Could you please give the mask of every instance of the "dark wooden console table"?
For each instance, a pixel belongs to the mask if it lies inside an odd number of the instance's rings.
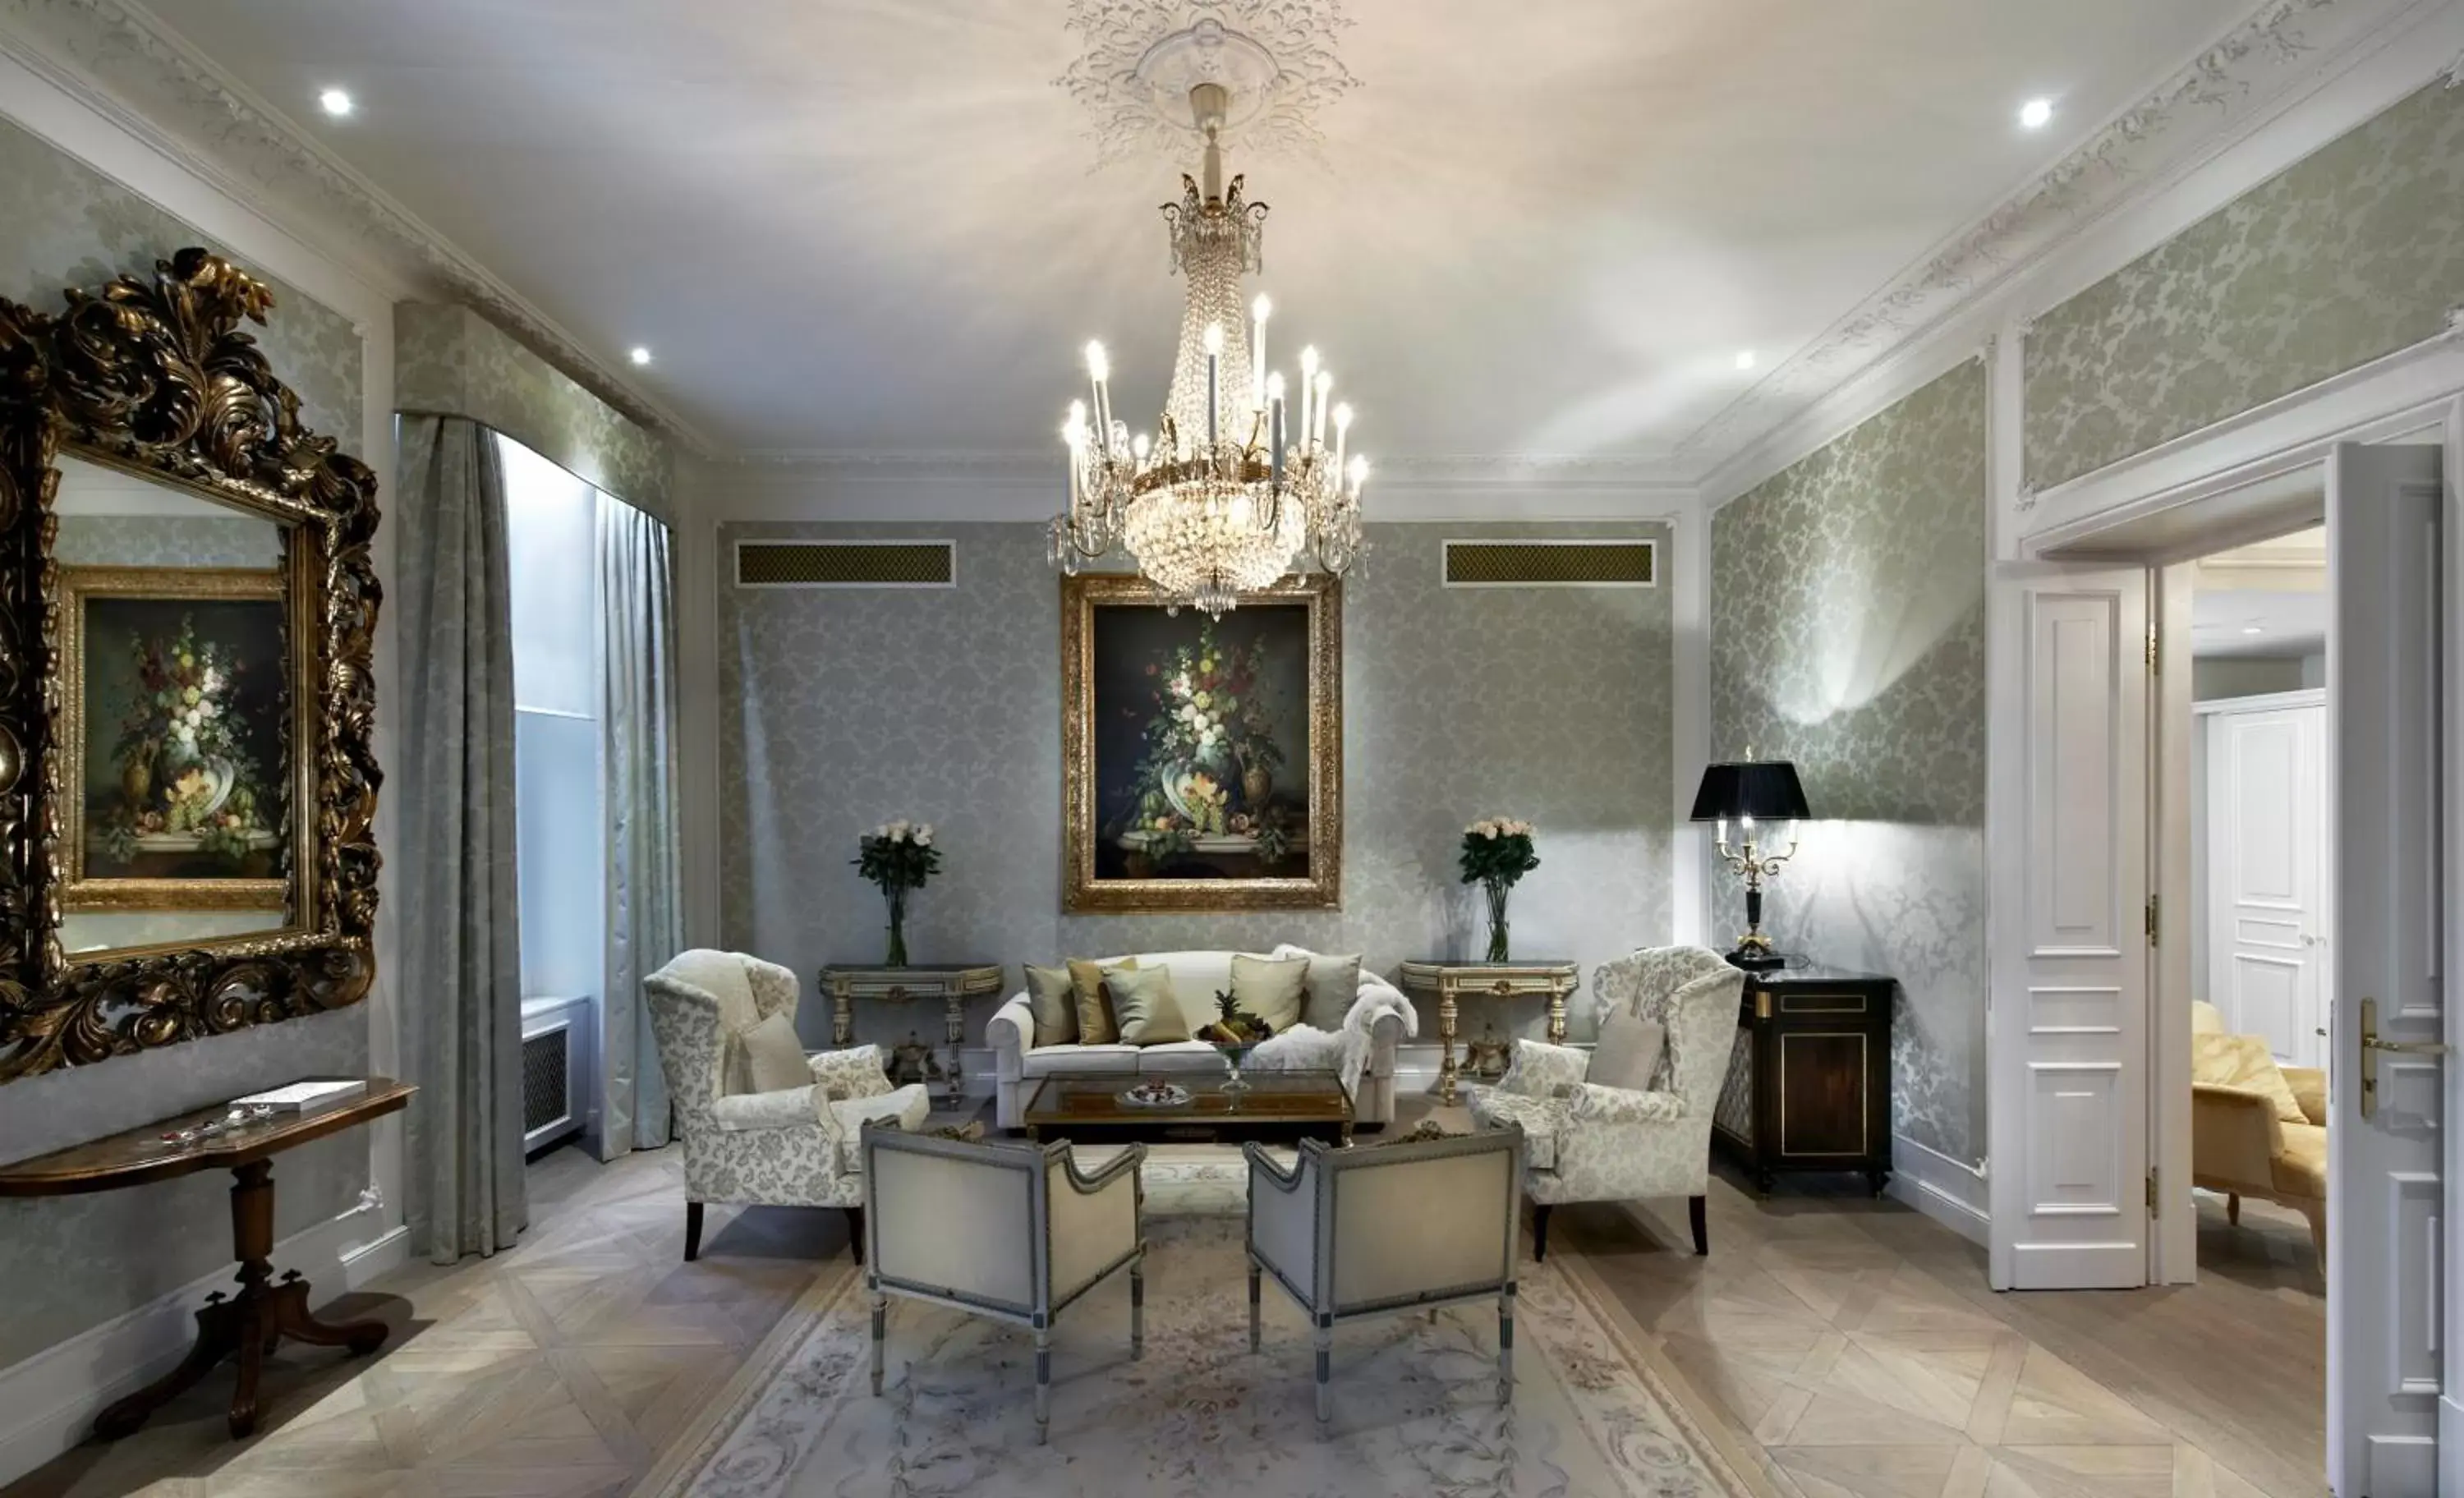
[[[272,1156],[404,1109],[416,1089],[387,1078],[370,1077],[363,1094],[307,1115],[284,1114],[182,1145],[164,1136],[227,1116],[227,1103],[0,1167],[0,1198],[73,1195],[122,1189],[218,1168],[232,1170],[231,1210],[238,1289],[230,1299],[215,1291],[197,1311],[198,1337],[185,1360],[166,1377],[105,1408],[94,1422],[97,1436],[112,1440],[135,1431],[159,1408],[235,1354],[238,1375],[227,1422],[234,1440],[253,1434],[258,1418],[257,1390],[262,1357],[285,1337],[317,1346],[343,1346],[356,1355],[375,1351],[390,1331],[380,1320],[324,1323],[309,1314],[308,1283],[294,1270],[271,1284],[275,1223]]]

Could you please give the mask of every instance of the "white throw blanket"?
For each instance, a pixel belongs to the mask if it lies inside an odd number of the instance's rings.
[[[1246,1064],[1253,1068],[1272,1070],[1337,1070],[1347,1093],[1356,1093],[1372,1044],[1371,1029],[1376,1020],[1387,1013],[1398,1016],[1406,1038],[1417,1036],[1418,1013],[1399,992],[1382,983],[1365,988],[1347,1015],[1343,1030],[1337,1035],[1302,1023],[1262,1042],[1251,1053]],[[1278,948],[1275,957],[1309,955],[1298,949]]]

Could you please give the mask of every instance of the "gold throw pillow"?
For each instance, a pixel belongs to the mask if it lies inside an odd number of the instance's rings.
[[[1116,969],[1104,979],[1123,1044],[1139,1046],[1189,1041],[1193,1038],[1179,1006],[1167,965],[1137,969]]]
[[[1264,1020],[1278,1036],[1301,1022],[1310,963],[1308,958],[1276,959],[1236,953],[1230,962],[1230,990],[1237,1009]]]
[[[1031,1048],[1074,1043],[1080,1034],[1075,981],[1067,966],[1046,968],[1029,965],[1024,968],[1032,1020]]]
[[[1078,1044],[1090,1046],[1117,1044],[1120,1036],[1102,980],[1111,972],[1135,970],[1138,964],[1133,956],[1109,966],[1090,959],[1067,959],[1066,965],[1073,980],[1078,1019]]]
[[[2262,1036],[2194,1032],[2191,1038],[2194,1082],[2229,1086],[2267,1094],[2277,1118],[2285,1123],[2310,1123]]]

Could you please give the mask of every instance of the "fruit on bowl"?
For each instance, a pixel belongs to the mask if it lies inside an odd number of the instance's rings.
[[[1198,1039],[1219,1046],[1240,1046],[1254,1045],[1270,1037],[1274,1031],[1268,1024],[1254,1014],[1239,1009],[1237,1001],[1229,991],[1218,991],[1216,1002],[1221,1018],[1203,1026],[1197,1034]]]

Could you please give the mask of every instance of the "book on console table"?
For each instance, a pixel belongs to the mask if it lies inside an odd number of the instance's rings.
[[[232,1108],[268,1109],[278,1113],[312,1114],[365,1094],[367,1085],[364,1079],[323,1080],[306,1080],[232,1100]]]

